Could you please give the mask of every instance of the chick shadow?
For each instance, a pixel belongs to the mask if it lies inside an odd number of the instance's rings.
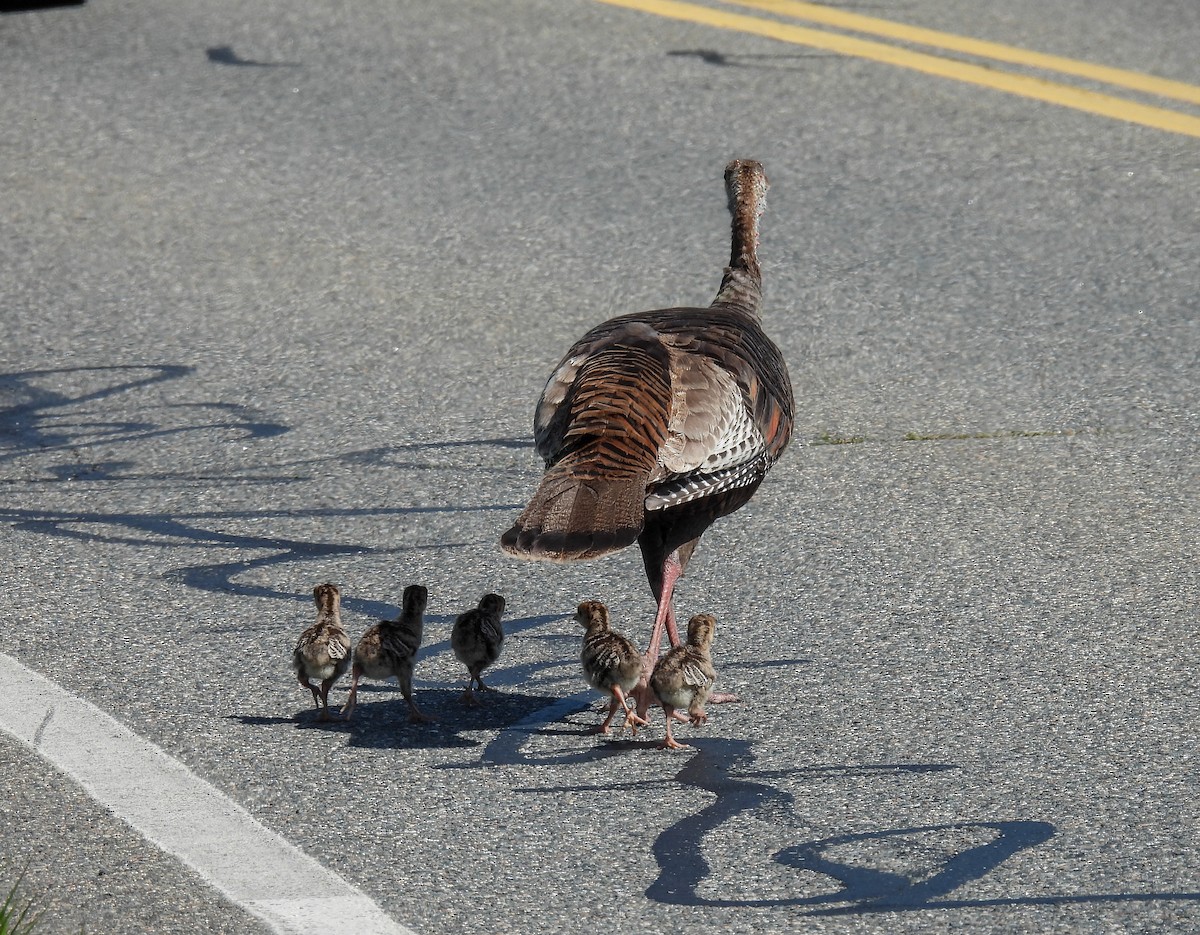
[[[343,717],[340,712],[345,700],[345,692],[336,701],[330,693],[330,719],[322,720],[316,707],[306,706],[289,715],[231,714],[225,718],[249,727],[291,727],[298,730],[321,730],[348,735],[348,746],[372,749],[435,749],[483,747],[485,741],[469,736],[474,733],[492,733],[509,729],[556,699],[550,697],[503,690],[476,692],[478,705],[464,704],[462,688],[415,689],[413,697],[420,710],[434,720],[427,722],[411,720],[407,703],[395,683],[364,683],[359,684],[357,704],[351,718]]]
[[[603,720],[608,707],[607,698],[588,688],[570,695],[554,698],[551,704],[533,711],[519,722],[498,733],[473,762],[437,764],[434,769],[471,769],[495,766],[570,766],[658,750],[662,747],[661,722],[655,727],[655,719],[663,709],[656,704],[650,706],[651,727],[634,729],[618,727],[622,719],[618,716],[607,734],[598,733],[597,727]],[[746,661],[729,665],[730,669],[762,670],[781,667],[790,668],[807,663],[807,659],[786,658]],[[503,677],[518,684],[536,676],[542,669],[560,666],[561,661],[510,668]],[[568,747],[564,752],[541,754],[530,753],[525,747],[540,738],[549,740],[551,746]],[[537,638],[554,642],[562,640],[576,647],[579,639],[563,634],[548,634]],[[549,614],[527,619],[531,625],[565,618],[560,614]]]
[[[466,762],[449,762],[432,765],[434,770],[465,770],[491,768],[497,766],[568,766],[627,756],[632,752],[657,748],[657,738],[620,732],[616,727],[609,735],[598,734],[595,729],[602,719],[608,703],[599,702],[597,694],[589,690],[564,697],[555,697],[530,712],[523,718],[495,734],[476,758]],[[548,738],[561,744],[562,738],[572,738],[567,752],[540,755],[528,752],[525,747],[539,738]]]
[[[409,709],[397,687],[385,685],[370,686],[374,691],[367,692],[368,686],[360,685],[358,702],[352,717],[343,727],[349,734],[349,746],[370,749],[448,749],[482,747],[486,741],[472,735],[507,731],[554,701],[553,697],[503,689],[475,693],[479,703],[473,706],[464,703],[462,688],[414,689],[414,700],[422,712],[435,720],[428,722],[410,721]],[[392,695],[375,701],[363,695]]]

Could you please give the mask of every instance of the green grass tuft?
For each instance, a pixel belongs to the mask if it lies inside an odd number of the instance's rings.
[[[17,894],[25,875],[23,871],[9,891],[0,908],[0,935],[28,935],[33,932],[42,915],[42,911],[33,912],[33,901],[30,900],[20,907]]]
[[[1071,437],[1084,434],[1098,435],[1107,433],[1100,429],[1086,429],[1064,428],[1043,430],[1004,430],[969,432],[939,432],[927,433],[912,431],[907,432],[900,437],[901,441],[993,440],[1056,437]],[[811,446],[860,444],[870,441],[889,441],[892,439],[871,438],[859,435],[840,435],[827,430],[822,430],[809,442]]]
[[[812,442],[813,445],[835,445],[858,444],[865,442],[866,438],[862,436],[845,436],[835,435],[827,430],[823,430]]]
[[[974,440],[984,440],[1010,438],[1036,438],[1052,436],[1068,436],[1076,434],[1075,430],[1065,429],[1061,430],[1002,430],[990,432],[962,433],[947,433],[925,434],[914,432],[908,432],[903,436],[903,440],[908,441]]]

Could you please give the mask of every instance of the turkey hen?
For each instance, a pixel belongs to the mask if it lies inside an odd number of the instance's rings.
[[[757,256],[759,219],[765,207],[767,180],[759,162],[736,159],[725,168],[725,184],[732,221],[732,251],[717,294],[709,308],[671,308],[621,316],[598,325],[572,345],[550,376],[535,411],[535,447],[547,470],[524,511],[501,539],[502,551],[519,558],[566,562],[596,558],[638,542],[650,587],[658,606],[639,690],[638,713],[643,715],[650,702],[645,680],[656,662],[664,629],[673,645],[680,645],[671,594],[703,533],[716,520],[746,505],[789,441],[795,406],[784,357],[760,326],[761,274]]]

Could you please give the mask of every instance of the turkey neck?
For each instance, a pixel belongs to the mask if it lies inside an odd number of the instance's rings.
[[[757,257],[759,234],[758,220],[765,209],[765,199],[768,183],[761,164],[747,160],[737,160],[728,167],[725,174],[726,189],[731,219],[731,258],[712,306],[733,306],[757,318],[761,303],[761,273]]]

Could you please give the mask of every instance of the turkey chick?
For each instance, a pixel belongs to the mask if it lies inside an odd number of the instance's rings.
[[[315,623],[303,631],[293,652],[293,668],[301,685],[311,691],[322,722],[329,720],[328,693],[333,683],[345,673],[351,663],[351,641],[342,626],[340,615],[340,589],[331,582],[314,587],[313,596],[318,611]],[[314,685],[311,680],[317,680],[320,686]]]
[[[666,719],[666,737],[662,744],[663,748],[682,749],[688,746],[677,741],[672,736],[672,720],[677,719],[698,726],[708,721],[704,707],[716,678],[716,673],[710,657],[710,648],[714,637],[716,621],[712,615],[700,614],[691,618],[688,625],[686,642],[673,648],[657,662],[650,679],[650,686],[663,708]],[[683,716],[675,709],[687,709],[688,717]]]
[[[598,601],[586,601],[579,604],[574,619],[585,628],[580,659],[584,677],[592,688],[611,697],[607,717],[593,730],[606,735],[619,705],[625,710],[625,717],[620,731],[629,726],[636,735],[637,727],[649,723],[633,710],[632,700],[626,697],[639,683],[643,669],[642,653],[627,637],[610,629],[609,613],[605,605]]]
[[[481,692],[494,690],[483,684],[481,672],[496,661],[501,654],[504,637],[501,615],[505,607],[505,600],[501,595],[490,593],[482,597],[477,607],[458,615],[452,630],[451,643],[456,658],[467,667],[469,677],[462,700],[466,703],[473,705],[478,703],[473,690],[476,685]]]
[[[398,681],[400,690],[409,708],[410,720],[426,722],[434,720],[419,709],[412,697],[412,681],[415,658],[423,637],[424,612],[427,606],[428,592],[424,586],[414,584],[408,586],[403,593],[402,611],[396,621],[382,620],[368,629],[359,641],[353,655],[352,681],[348,699],[341,713],[348,719],[355,708],[360,678],[383,679],[394,676]]]

